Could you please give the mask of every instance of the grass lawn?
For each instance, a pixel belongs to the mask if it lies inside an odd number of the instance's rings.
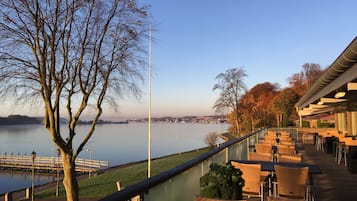
[[[79,181],[80,191],[80,197],[82,198],[86,197],[91,198],[100,198],[108,195],[113,193],[117,191],[116,186],[116,182],[120,180],[123,186],[125,187],[143,180],[147,177],[147,162],[143,162],[136,164],[110,169],[101,174],[91,178],[83,179]],[[155,175],[159,173],[170,169],[178,165],[188,161],[208,151],[208,148],[204,149],[170,156],[154,160],[152,160],[151,164],[152,174],[150,175]],[[55,198],[55,188],[53,188],[36,194],[36,198],[43,199],[50,199]],[[60,190],[60,197],[65,198],[65,192],[63,186]]]

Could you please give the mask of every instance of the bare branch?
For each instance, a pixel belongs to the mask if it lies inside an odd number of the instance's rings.
[[[2,0],[0,4],[1,8],[0,14],[0,97],[15,96],[19,101],[29,96],[36,100],[41,99],[44,109],[44,125],[48,130],[53,141],[61,150],[64,163],[69,171],[64,175],[72,175],[74,161],[83,148],[94,133],[95,126],[102,114],[102,105],[108,103],[117,106],[117,97],[128,95],[140,96],[140,90],[137,84],[143,80],[142,74],[145,52],[143,42],[146,36],[147,28],[147,7],[139,7],[134,0],[110,0],[106,1],[96,0],[68,0],[64,1],[48,0],[44,1],[36,0],[30,1]],[[73,141],[76,135],[76,129],[79,118],[88,110],[88,105],[95,105],[96,114],[93,119],[91,128],[77,147],[73,147]],[[68,132],[61,133],[60,122],[62,111],[67,111],[68,125]],[[76,186],[76,181],[65,176],[65,184],[66,190]],[[76,195],[66,193],[71,197]]]

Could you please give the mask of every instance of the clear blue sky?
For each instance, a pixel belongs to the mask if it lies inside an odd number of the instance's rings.
[[[140,4],[149,4],[155,30],[153,46],[152,112],[153,116],[209,115],[214,114],[212,107],[218,96],[218,92],[213,92],[212,88],[215,83],[215,76],[229,68],[241,67],[245,69],[247,74],[245,82],[249,88],[259,83],[267,81],[274,83],[279,83],[281,87],[287,87],[287,78],[293,74],[301,71],[304,63],[308,62],[319,63],[323,68],[332,63],[336,58],[355,37],[357,32],[356,21],[356,15],[357,1],[353,0],[346,1],[324,0],[301,0],[297,1],[275,0],[266,1],[262,0],[140,0]],[[128,98],[119,101],[119,112],[115,113],[106,111],[106,115],[114,118],[143,117],[147,114],[147,82],[143,87],[143,97],[139,100]]]

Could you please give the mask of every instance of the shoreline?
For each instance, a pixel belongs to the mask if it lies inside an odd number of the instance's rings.
[[[141,160],[139,161],[131,162],[123,164],[117,165],[92,173],[92,177],[96,177],[98,175],[112,170],[125,168],[147,162],[147,160]],[[56,181],[52,181],[47,183],[35,186],[35,192],[38,193],[51,189],[56,187],[57,183]],[[168,158],[179,155],[189,153],[200,151],[201,151],[208,148],[207,147],[203,147],[203,148],[196,149],[188,151],[172,154],[160,157],[154,158],[153,157],[152,161]],[[26,188],[24,188],[15,191],[9,192],[12,193],[12,199],[15,200],[25,200],[25,194]],[[81,174],[77,176],[78,181],[85,179],[88,179],[88,174]],[[38,199],[38,198],[35,200],[66,200],[65,198],[61,197],[57,198],[45,199]],[[97,200],[97,198],[87,198],[83,197],[85,198],[81,198],[81,200],[89,201],[93,200]],[[7,193],[4,193],[0,195],[1,200],[5,200],[5,194]],[[62,180],[60,183],[60,187],[63,187]],[[30,187],[32,186],[28,187],[27,188],[32,188]]]

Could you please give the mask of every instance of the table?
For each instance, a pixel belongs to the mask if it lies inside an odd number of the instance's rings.
[[[233,161],[246,164],[261,164],[261,171],[265,171],[274,172],[274,165],[286,166],[287,167],[309,167],[309,174],[321,174],[322,172],[319,166],[315,164],[299,163],[278,162],[268,161],[264,161],[246,160],[231,160]]]
[[[272,184],[275,179],[273,179],[274,177],[274,170],[275,172],[274,166],[277,165],[289,167],[309,167],[309,176],[310,184],[314,183],[313,182],[313,177],[312,179],[311,174],[321,174],[322,172],[319,166],[314,164],[298,163],[279,162],[267,161],[244,160],[243,160],[230,160],[232,161],[247,164],[261,164],[261,171],[268,171],[271,173],[269,177],[268,178],[268,190],[269,196],[272,196],[273,192],[273,186]],[[275,188],[274,195],[276,195],[276,190]]]

